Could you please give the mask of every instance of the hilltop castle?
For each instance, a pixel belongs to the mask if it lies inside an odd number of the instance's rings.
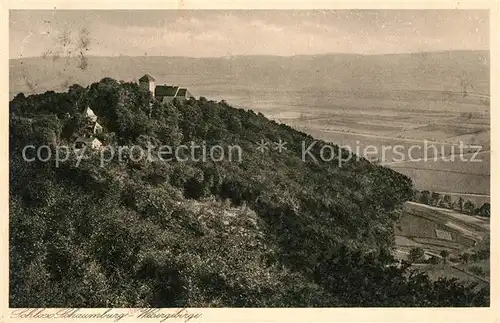
[[[159,100],[164,103],[172,101],[175,98],[179,100],[184,100],[189,99],[194,97],[191,93],[187,88],[182,88],[177,85],[155,85],[155,79],[148,74],[146,74],[139,79],[139,85],[144,88],[149,90],[157,100]]]

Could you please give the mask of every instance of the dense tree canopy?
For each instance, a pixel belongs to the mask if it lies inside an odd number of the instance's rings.
[[[336,158],[330,161],[302,161],[302,143],[311,144],[315,138],[255,113],[203,98],[162,104],[153,100],[149,93],[136,85],[106,78],[85,88],[74,84],[67,93],[48,92],[32,96],[17,95],[10,104],[10,302],[12,307],[23,307],[258,306],[488,306],[489,293],[445,279],[433,282],[423,274],[411,274],[406,266],[396,265],[389,252],[393,245],[392,225],[399,215],[401,205],[413,195],[410,178],[362,159],[353,158],[339,167],[338,156],[348,153],[333,145]],[[78,165],[75,155],[61,163],[23,160],[22,151],[26,145],[50,144],[54,147],[69,145],[81,129],[84,109],[91,106],[105,128],[108,146],[187,144],[192,141],[200,144],[242,147],[242,159],[234,161],[162,161],[134,160],[132,152],[121,160],[115,158],[102,166],[99,153],[91,154]],[[286,150],[280,153],[272,149],[259,153],[255,143],[261,140],[287,142]],[[318,156],[322,147],[331,144],[319,141],[310,151]]]

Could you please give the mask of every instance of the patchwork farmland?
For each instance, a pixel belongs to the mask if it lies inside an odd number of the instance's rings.
[[[454,211],[429,206],[412,202],[407,202],[404,207],[404,213],[394,228],[396,245],[395,256],[400,259],[407,259],[411,249],[419,247],[423,249],[427,257],[436,257],[441,259],[441,251],[446,250],[449,254],[450,261],[447,265],[439,264],[419,264],[415,267],[437,277],[447,276],[465,280],[483,283],[488,280],[489,270],[489,262],[484,260],[467,264],[463,264],[458,261],[459,255],[465,252],[473,253],[480,245],[489,242],[490,226],[489,219],[461,214]],[[479,266],[485,275],[481,277],[471,272],[470,268]]]

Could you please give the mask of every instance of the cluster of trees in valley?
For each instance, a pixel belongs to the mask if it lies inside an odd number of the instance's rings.
[[[441,260],[434,256],[426,258],[424,249],[420,247],[415,247],[410,250],[408,256],[408,261],[411,263],[420,263],[437,264],[441,262],[445,265],[448,260],[468,265],[470,262],[474,262],[486,260],[490,260],[489,239],[487,244],[482,243],[480,249],[471,252],[465,251],[460,253],[457,258],[447,259],[450,255],[449,251],[445,250],[440,250],[440,254]]]
[[[480,206],[476,206],[476,204],[470,200],[466,200],[461,196],[457,199],[453,201],[451,196],[446,194],[441,194],[437,192],[431,192],[427,190],[420,191],[414,190],[412,201],[428,205],[455,210],[468,215],[475,215],[485,217],[490,217],[490,203],[486,202]]]
[[[302,142],[312,142],[313,138],[286,125],[276,123],[253,111],[233,108],[225,102],[215,102],[204,98],[161,104],[136,84],[105,78],[87,87],[73,85],[64,93],[49,92],[27,96],[19,93],[10,103],[10,307],[248,307],[413,306],[489,306],[489,291],[451,279],[431,280],[426,274],[411,272],[408,264],[398,264],[390,254],[394,246],[393,225],[402,212],[402,204],[413,197],[411,180],[404,175],[361,159],[352,159],[338,167],[338,161],[301,161]],[[98,154],[92,154],[78,166],[72,157],[56,166],[54,160],[26,162],[21,156],[25,145],[69,146],[85,127],[85,108],[91,107],[106,131],[100,135],[105,145],[177,145],[193,141],[210,145],[239,145],[244,151],[241,162],[153,161],[114,160],[101,168]],[[287,143],[287,151],[258,152],[254,144],[262,139],[275,142],[281,139]],[[324,142],[312,148],[317,155]],[[336,156],[346,153],[337,147]]]

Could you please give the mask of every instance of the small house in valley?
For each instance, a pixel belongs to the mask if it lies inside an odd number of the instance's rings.
[[[184,100],[194,98],[192,94],[187,88],[183,88],[177,85],[169,85],[165,84],[161,85],[155,85],[155,79],[148,74],[146,74],[139,79],[139,85],[144,88],[149,90],[155,98],[159,101],[166,103],[170,102],[175,99]]]

